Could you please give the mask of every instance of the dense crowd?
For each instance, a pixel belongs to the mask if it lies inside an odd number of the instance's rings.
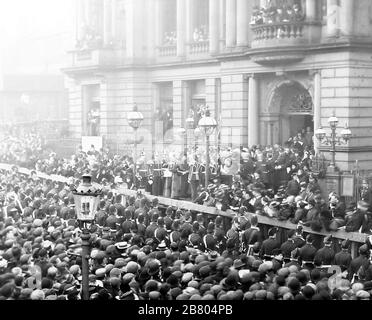
[[[304,20],[305,16],[301,8],[300,4],[296,3],[292,5],[279,5],[277,6],[270,2],[270,4],[266,7],[254,7],[250,25],[271,24],[276,23],[280,23],[299,22]]]
[[[345,203],[337,194],[331,193],[328,200],[322,197],[316,178],[310,170],[311,142],[298,135],[289,140],[285,147],[256,146],[239,150],[240,159],[235,174],[226,175],[234,164],[234,151],[221,166],[219,174],[212,176],[207,189],[201,188],[202,170],[199,177],[195,202],[232,212],[232,218],[203,214],[196,212],[161,206],[156,198],[150,201],[139,191],[136,197],[124,197],[114,190],[124,184],[140,191],[151,178],[129,181],[134,165],[131,158],[112,155],[106,150],[79,151],[70,159],[60,159],[55,153],[45,154],[34,153],[35,159],[28,164],[39,171],[71,177],[71,184],[76,184],[80,176],[88,169],[103,186],[103,192],[94,223],[88,225],[91,232],[90,279],[90,299],[149,300],[269,300],[280,299],[285,300],[370,299],[372,288],[372,267],[370,261],[371,237],[358,248],[358,256],[353,259],[350,252],[350,241],[304,232],[304,225],[315,231],[326,231],[342,229],[348,232],[360,231],[371,235],[371,208],[367,198],[357,202]],[[0,171],[1,190],[0,199],[2,208],[0,222],[0,298],[14,300],[75,300],[81,297],[81,234],[83,227],[77,219],[70,185],[38,178],[35,170],[28,176],[19,173],[15,165],[10,172]],[[2,160],[22,164],[13,156],[22,153],[22,146],[28,145],[32,152],[40,149],[40,140],[34,136],[16,148],[10,142],[2,148]],[[273,227],[258,223],[260,215],[281,221],[289,221],[297,225],[296,231]],[[188,177],[184,186],[191,186],[194,163],[189,165],[184,157],[184,163],[189,166],[181,176]],[[329,266],[339,266],[337,274],[333,277]],[[139,167],[152,164],[140,159]]]
[[[89,285],[90,299],[107,300],[113,299],[126,300],[314,300],[340,299],[347,300],[369,299],[372,288],[372,268],[369,258],[371,244],[369,240],[359,248],[359,257],[351,258],[349,241],[342,241],[340,250],[336,251],[334,239],[328,236],[318,243],[313,235],[305,235],[301,223],[296,230],[285,231],[285,241],[280,240],[282,230],[259,225],[257,214],[236,214],[232,221],[221,216],[207,216],[170,207],[160,207],[156,199],[151,202],[140,194],[125,199],[106,187],[94,223],[89,226],[92,233],[91,244]],[[1,171],[3,213],[0,223],[0,296],[2,300],[80,300],[81,276],[81,226],[77,220],[70,188],[66,185],[19,174],[15,166],[10,172]],[[329,265],[337,265],[341,268],[334,282],[330,281]],[[366,210],[360,202],[357,210]]]

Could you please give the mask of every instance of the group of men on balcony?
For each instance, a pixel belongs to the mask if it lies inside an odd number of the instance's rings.
[[[206,25],[201,25],[200,27],[196,27],[194,30],[193,35],[193,41],[195,42],[199,42],[208,41],[209,37],[207,27]]]
[[[296,3],[292,5],[288,5],[276,6],[270,3],[269,7],[264,7],[260,8],[256,6],[253,10],[253,14],[252,15],[250,25],[278,23],[283,23],[296,22],[303,21],[305,16],[302,10],[300,5]]]
[[[163,45],[166,46],[175,46],[177,43],[177,32],[175,31],[166,31],[164,34]]]

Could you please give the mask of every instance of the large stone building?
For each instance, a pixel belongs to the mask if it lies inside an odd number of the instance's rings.
[[[167,145],[178,134],[168,134],[163,131],[184,127],[191,110],[207,104],[218,122],[220,135],[216,135],[211,143],[232,146],[282,143],[302,129],[309,127],[313,133],[321,124],[329,133],[328,118],[334,114],[339,118],[340,131],[346,123],[354,134],[347,144],[337,147],[337,163],[341,169],[351,169],[356,159],[362,168],[372,168],[372,41],[371,0],[270,0],[80,0],[76,29],[77,45],[71,52],[72,62],[65,70],[69,78],[70,128],[76,138],[89,133],[88,113],[91,107],[100,107],[100,133],[109,144],[119,143],[121,147],[132,137],[132,130],[125,119],[135,102],[145,118],[140,131],[143,137],[142,149],[155,150],[162,141]],[[268,8],[262,16],[259,8],[271,6],[285,9],[273,12]],[[322,152],[328,149],[316,142],[316,148]],[[159,126],[161,118],[166,122]]]

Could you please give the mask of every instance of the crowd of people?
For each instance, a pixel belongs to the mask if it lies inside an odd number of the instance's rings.
[[[177,43],[177,32],[175,31],[168,31],[164,33],[163,44],[165,46],[175,46]]]
[[[207,27],[206,25],[202,25],[200,26],[195,28],[193,32],[193,41],[196,42],[202,42],[207,41],[209,40],[209,36]]]
[[[299,136],[282,147],[255,146],[238,150],[226,150],[224,156],[233,164],[221,167],[221,173],[212,176],[207,189],[201,188],[198,179],[194,202],[230,212],[232,217],[209,215],[177,208],[161,206],[155,197],[151,202],[141,190],[147,186],[143,182],[126,180],[130,178],[134,165],[131,158],[112,155],[108,150],[79,152],[70,159],[62,159],[52,152],[45,159],[40,152],[30,164],[35,170],[70,177],[70,184],[58,183],[49,179],[40,179],[34,170],[29,176],[19,173],[17,166],[0,172],[0,201],[2,206],[0,221],[0,300],[81,300],[81,233],[84,226],[77,219],[71,185],[78,183],[79,178],[88,168],[95,181],[102,183],[103,191],[94,223],[89,224],[92,248],[89,261],[89,295],[92,300],[274,300],[369,300],[372,292],[372,266],[370,261],[371,235],[358,249],[358,257],[351,257],[349,240],[340,241],[335,237],[306,233],[303,227],[309,227],[314,231],[337,231],[372,233],[371,203],[364,201],[346,203],[337,194],[331,193],[328,200],[323,198],[315,176],[310,169],[311,147]],[[296,231],[259,224],[259,216],[266,216],[274,220],[289,221],[297,225]],[[185,156],[182,163],[186,166],[179,176],[186,181],[182,186],[192,186],[196,163],[189,163]],[[15,156],[23,147],[15,148],[10,143],[2,149],[2,160],[17,163]],[[138,190],[137,197],[128,197],[118,194],[116,189],[124,184]],[[139,160],[139,177],[142,164],[151,165],[143,159]],[[237,169],[230,176],[227,169],[236,165]],[[31,150],[36,152],[41,146],[35,142]],[[331,272],[338,265],[336,276]]]
[[[271,1],[267,7],[254,7],[253,11],[250,24],[253,25],[267,24],[280,23],[299,22],[304,20],[305,16],[301,8],[300,4],[296,3],[292,5],[286,5],[284,4],[277,6],[273,3]]]

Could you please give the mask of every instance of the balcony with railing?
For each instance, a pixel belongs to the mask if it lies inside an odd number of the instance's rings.
[[[189,54],[195,56],[195,55],[206,54],[209,52],[209,40],[203,40],[205,41],[200,41],[189,43]]]
[[[311,33],[311,28],[318,26],[314,23],[308,23],[304,21],[296,21],[292,22],[287,22],[273,23],[252,25],[251,28],[253,33],[253,37],[252,48],[274,47],[295,46],[307,44],[311,44],[315,40]]]
[[[261,8],[255,7],[251,18],[252,44],[252,49],[269,49],[274,56],[276,52],[282,52],[287,46],[292,51],[294,46],[298,52],[304,50],[304,46],[312,44],[320,43],[322,23],[314,16],[305,14],[301,5],[296,3],[291,6],[286,6],[281,4],[275,3],[267,8]],[[294,53],[292,58],[288,55],[289,61],[296,58]]]
[[[160,46],[156,49],[158,49],[158,56],[161,57],[175,57],[177,54],[177,48],[176,44],[172,45],[166,45]]]

